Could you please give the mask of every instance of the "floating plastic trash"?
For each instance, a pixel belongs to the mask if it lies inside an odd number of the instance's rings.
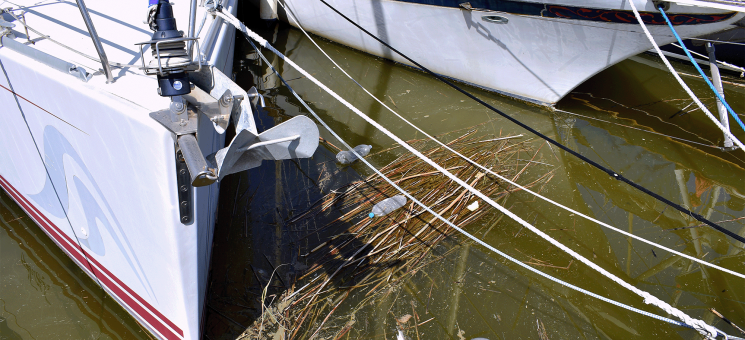
[[[401,195],[397,195],[386,199],[378,203],[373,206],[372,211],[369,215],[370,219],[376,216],[383,216],[396,210],[400,208],[406,204],[407,200],[405,196]]]
[[[351,163],[357,160],[358,158],[353,152],[349,151],[340,151],[336,156],[337,161],[342,164],[346,165]],[[359,145],[353,148],[360,156],[364,157],[368,155],[372,149],[372,145]]]

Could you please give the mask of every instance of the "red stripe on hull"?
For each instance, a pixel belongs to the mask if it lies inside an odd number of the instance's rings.
[[[79,264],[79,266],[98,279],[100,283],[122,302],[169,340],[172,339],[177,340],[183,338],[183,331],[148,303],[107,269],[91,256],[64,233],[9,183],[4,177],[0,175],[0,184],[5,190],[39,226],[43,230],[52,238],[65,253]],[[180,337],[165,325],[166,324],[179,333]],[[100,272],[91,267],[90,263],[94,264]],[[132,297],[139,301],[142,305],[134,301]],[[128,293],[123,292],[120,286]],[[143,309],[143,304],[148,310]]]
[[[38,225],[55,241],[58,245],[63,250],[74,260],[82,264],[81,267],[89,273],[92,274],[93,270],[85,259],[81,254],[81,250],[79,249],[77,244],[73,244],[69,238],[66,238],[66,235],[54,225],[49,225],[41,219],[40,214],[36,213],[36,209],[30,209],[24,198],[0,175],[0,185],[2,185],[5,190],[34,221]]]
[[[120,286],[125,290],[150,311],[167,324],[174,330],[183,338],[183,333],[181,329],[174,324],[167,318],[151,305],[137,294],[130,288],[119,279],[105,267],[101,264],[84,250],[83,251],[91,262],[92,262],[111,278]]]
[[[117,283],[127,291],[131,295],[151,312],[161,319],[180,335],[183,338],[183,331],[156,309],[132,290],[120,280],[86,252],[78,245],[74,243],[74,247],[82,251],[90,261],[94,263],[112,278]],[[62,236],[67,237],[66,234],[62,233],[52,222],[21,195],[19,194],[21,199],[28,203],[42,218]],[[63,121],[63,120],[35,103],[9,89],[4,86],[0,85],[0,87],[15,95],[45,112]],[[86,266],[89,272],[92,272],[87,261],[83,261],[83,259],[77,259]],[[15,189],[4,177],[0,176],[0,180],[5,181],[7,185],[17,192]],[[22,204],[17,197],[13,199],[21,205]],[[41,228],[41,224],[37,219],[36,222]],[[76,257],[80,254],[69,254]],[[24,208],[30,216],[30,211]],[[6,191],[10,192],[11,191],[6,188]]]

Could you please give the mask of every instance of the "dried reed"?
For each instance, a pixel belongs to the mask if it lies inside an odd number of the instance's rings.
[[[330,220],[322,227],[302,239],[319,241],[315,244],[307,244],[307,254],[301,255],[309,266],[282,295],[264,303],[263,313],[239,338],[264,339],[338,339],[350,332],[355,324],[354,311],[381,298],[425,266],[442,258],[431,253],[432,248],[455,231],[410,201],[402,208],[388,215],[371,219],[367,215],[374,204],[400,193],[376,174],[363,180],[352,183],[325,196],[307,211],[298,215],[287,223],[294,223],[306,219]],[[380,170],[387,176],[422,202],[459,227],[463,227],[477,220],[490,210],[489,206],[472,196],[469,192],[410,153],[405,153]],[[525,141],[519,142],[514,138],[498,138],[486,141],[480,140],[475,128],[448,143],[451,148],[498,173],[516,181],[528,167],[538,163],[519,158],[521,154],[535,157],[536,151],[532,151]],[[486,175],[468,162],[439,146],[422,139],[409,142],[446,169],[495,200],[503,200],[516,189],[490,175]],[[334,316],[335,311],[354,293],[350,308],[352,317]],[[529,186],[547,183],[552,174],[548,172],[524,185]],[[267,298],[264,288],[263,300]]]

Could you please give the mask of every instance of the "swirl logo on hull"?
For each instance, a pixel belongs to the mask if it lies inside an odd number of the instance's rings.
[[[39,193],[29,196],[35,203],[54,216],[69,219],[75,234],[80,243],[94,253],[102,257],[108,256],[104,241],[104,237],[112,239],[118,250],[149,295],[153,297],[152,289],[146,277],[132,246],[109,204],[86,165],[70,142],[54,126],[45,126],[43,137],[44,146],[43,150],[45,163],[49,175],[46,179],[43,189]],[[58,196],[61,207],[57,202],[56,196]]]

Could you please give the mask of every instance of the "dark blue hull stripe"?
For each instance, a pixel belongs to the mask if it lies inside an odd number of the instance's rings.
[[[605,9],[589,8],[508,0],[472,0],[468,2],[460,0],[396,0],[402,2],[422,4],[445,7],[458,8],[468,7],[467,3],[476,11],[495,11],[521,15],[527,15],[551,18],[560,18],[601,22],[639,24],[632,11]],[[717,14],[669,14],[668,16],[674,25],[693,25],[719,22],[731,18],[736,12]],[[641,17],[646,25],[666,25],[665,21],[661,14],[656,12],[641,12]]]

